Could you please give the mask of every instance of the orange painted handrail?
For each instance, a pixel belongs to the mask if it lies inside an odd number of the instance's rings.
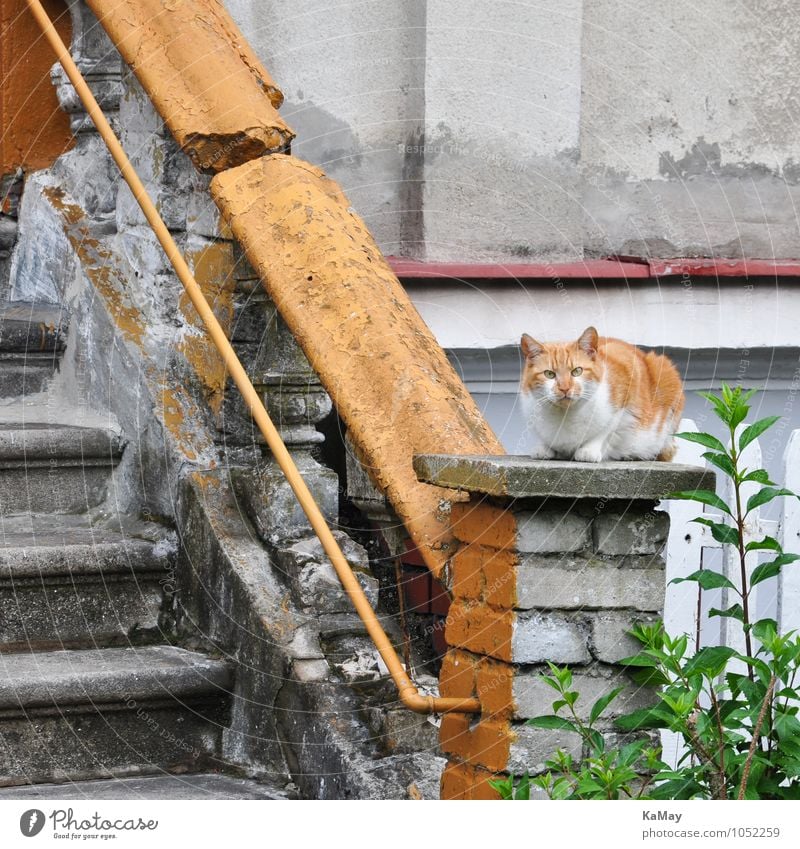
[[[400,699],[407,708],[418,713],[479,713],[482,708],[478,699],[422,696],[413,684],[306,484],[204,295],[171,235],[78,68],[39,0],[26,0],[33,15],[55,53],[163,249],[213,341],[275,459],[286,478],[346,591],[398,689]]]

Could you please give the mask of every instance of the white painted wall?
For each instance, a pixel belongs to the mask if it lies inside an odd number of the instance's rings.
[[[528,286],[516,281],[494,281],[477,285],[428,281],[408,283],[407,288],[419,312],[445,349],[493,348],[517,343],[523,331],[545,342],[575,338],[589,325],[596,326],[601,335],[618,337],[639,345],[684,348],[747,348],[796,346],[800,338],[800,288],[792,282],[776,285],[774,280],[682,280],[672,281],[634,280],[627,285],[602,280],[593,285],[580,281],[563,280]]]

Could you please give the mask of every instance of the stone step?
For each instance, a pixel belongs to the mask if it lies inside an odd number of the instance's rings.
[[[66,314],[60,306],[49,304],[35,304],[24,302],[0,302],[0,398],[24,397],[42,392],[57,369],[65,343],[66,327]]]
[[[131,778],[70,782],[65,784],[41,784],[10,787],[0,789],[0,802],[18,799],[65,800],[229,800],[254,799],[273,800],[293,798],[283,787],[232,776],[209,773],[150,776]]]
[[[230,665],[172,645],[137,648],[0,654],[0,786],[108,778],[170,771],[220,769],[224,766],[217,758],[233,677]]]
[[[45,390],[50,380],[58,369],[60,360],[58,354],[54,352],[32,353],[26,352],[10,352],[0,351],[0,398],[21,398],[36,394]]]
[[[67,315],[61,305],[45,303],[34,303],[18,301],[0,302],[0,351],[27,352],[31,353],[56,352],[63,350],[65,343]]]
[[[0,408],[0,514],[39,513],[76,513],[84,511],[102,502],[106,497],[110,473],[120,458],[123,448],[121,437],[109,428],[26,420],[20,422],[21,407]],[[60,411],[52,410],[52,416],[57,419]]]
[[[92,647],[163,642],[160,624],[166,595],[172,590],[171,569],[174,559],[174,545],[163,539],[163,530],[158,526],[128,523],[124,531],[92,526],[85,515],[29,515],[4,517],[0,529],[0,651],[28,648],[47,649]]]

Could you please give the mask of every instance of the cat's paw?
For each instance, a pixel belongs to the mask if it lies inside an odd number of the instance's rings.
[[[552,449],[546,446],[542,446],[533,450],[530,455],[533,460],[551,460],[557,458],[557,453]]]
[[[604,459],[602,449],[600,446],[592,445],[585,445],[576,451],[573,458],[575,461],[584,462],[599,463]]]

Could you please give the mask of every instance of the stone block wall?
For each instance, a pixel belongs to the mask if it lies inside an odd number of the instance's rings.
[[[698,468],[662,463],[608,463],[596,465],[512,457],[425,456],[417,457],[415,465],[421,481],[461,490],[469,499],[452,504],[451,526],[460,546],[450,560],[448,582],[453,598],[444,635],[449,647],[441,672],[440,689],[444,696],[477,696],[483,705],[480,717],[452,714],[442,719],[440,743],[449,760],[442,782],[442,798],[496,798],[488,781],[503,773],[542,772],[544,761],[559,747],[580,749],[575,735],[526,726],[527,718],[549,713],[556,694],[542,679],[550,662],[572,667],[574,686],[582,694],[576,709],[587,713],[595,700],[617,686],[625,688],[612,705],[606,732],[614,715],[643,706],[653,699],[653,693],[632,683],[618,662],[635,651],[635,643],[627,633],[634,623],[658,618],[663,605],[665,586],[663,551],[668,531],[668,516],[657,509],[657,499],[675,490],[709,486],[708,473]]]

